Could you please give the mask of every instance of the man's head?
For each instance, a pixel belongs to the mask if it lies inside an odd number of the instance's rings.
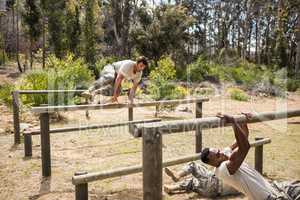
[[[136,70],[138,72],[140,72],[144,70],[146,66],[147,67],[148,66],[148,62],[146,57],[142,56],[141,56],[137,59],[136,63],[137,61]]]
[[[219,167],[222,162],[228,159],[228,157],[222,152],[218,149],[212,148],[206,148],[202,150],[201,154],[201,158],[202,162],[203,162],[210,165],[215,167]]]

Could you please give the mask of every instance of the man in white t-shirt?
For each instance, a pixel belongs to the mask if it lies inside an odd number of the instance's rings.
[[[214,174],[221,180],[226,184],[230,185],[247,196],[251,200],[261,200],[274,199],[277,197],[278,193],[266,179],[258,172],[252,167],[245,163],[244,160],[250,148],[248,137],[249,131],[246,123],[238,123],[231,115],[217,115],[226,123],[231,123],[235,134],[236,142],[230,147],[222,151],[218,149],[212,148],[204,148],[201,155],[201,159],[203,162],[215,167]],[[250,114],[246,114],[247,119],[252,116]]]
[[[95,81],[93,85],[86,91],[82,95],[82,96],[90,98],[97,94],[100,94],[108,96],[112,96],[112,102],[118,102],[118,98],[120,91],[121,85],[124,79],[126,79],[133,82],[133,85],[129,93],[129,101],[133,104],[133,99],[137,88],[140,81],[142,77],[142,72],[148,64],[147,60],[144,56],[140,56],[137,61],[127,60],[119,61],[105,66],[101,72],[99,79]]]

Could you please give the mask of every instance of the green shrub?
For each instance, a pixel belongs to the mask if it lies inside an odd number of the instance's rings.
[[[287,82],[287,90],[290,92],[295,92],[299,89],[297,88],[300,88],[300,80],[290,79],[288,79]]]
[[[230,88],[228,91],[230,95],[231,99],[237,100],[240,101],[248,101],[250,97],[242,90],[237,88]]]
[[[0,102],[8,106],[9,107],[13,106],[12,105],[12,97],[11,93],[14,89],[14,85],[12,84],[6,83],[2,85],[0,85]]]
[[[188,64],[187,71],[187,78],[191,80],[189,81],[196,82],[200,82],[204,80],[210,73],[210,63],[207,61],[201,56],[197,59],[197,61],[189,65]]]
[[[31,71],[22,76],[18,84],[17,83],[18,89],[27,90],[67,90],[79,88],[87,88],[90,83],[94,79],[91,72],[87,66],[81,58],[75,59],[73,55],[70,54],[63,59],[59,59],[53,56],[50,56],[47,61],[47,70],[37,70]],[[54,94],[49,95],[23,95],[22,98],[24,104],[36,105],[45,104],[55,105],[64,104],[69,104],[74,103],[73,99],[73,95],[68,94],[62,95]]]
[[[35,70],[27,73],[23,75],[17,84],[17,89],[24,90],[47,90],[48,88],[48,77],[55,76],[55,74],[51,73],[46,70]],[[29,95],[22,95],[21,97],[22,103],[26,105],[26,104],[33,105],[47,104],[47,95],[31,94]]]
[[[180,86],[176,86],[172,92],[171,98],[169,99],[181,99],[185,98],[188,94],[189,92],[187,88]]]
[[[166,99],[170,99],[174,97],[173,96],[172,94],[176,87],[175,86],[171,81],[175,79],[176,75],[175,65],[171,58],[169,57],[165,57],[161,59],[160,59],[158,63],[158,66],[150,72],[149,78],[150,82],[149,88],[148,90],[152,98],[156,100]]]

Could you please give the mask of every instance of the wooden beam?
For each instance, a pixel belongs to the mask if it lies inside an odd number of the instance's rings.
[[[41,138],[41,147],[42,165],[42,175],[45,177],[51,176],[51,156],[50,143],[49,124],[49,114],[47,113],[43,113],[41,114],[40,115]]]
[[[152,129],[156,129],[160,132],[164,134],[168,134],[189,131],[193,131],[200,127],[202,130],[214,128],[227,126],[231,126],[231,124],[225,124],[217,117],[209,117],[205,118],[194,119],[184,120],[176,120],[151,123],[140,125],[135,125],[134,134],[135,137],[141,137],[143,130]],[[260,122],[274,120],[296,117],[300,116],[300,109],[296,110],[283,111],[273,112],[267,112],[256,114],[248,121],[244,115],[234,115],[235,119],[239,122],[255,123]]]
[[[133,121],[133,107],[129,107],[128,110],[128,121]],[[128,126],[129,130],[129,132],[132,133],[134,129],[133,124],[129,124],[129,128]]]
[[[42,94],[57,93],[81,93],[85,91],[86,90],[19,90],[19,93],[22,94]]]
[[[79,184],[75,186],[75,200],[88,200],[88,183],[81,183],[83,184]],[[88,173],[84,171],[82,172],[77,172],[74,174],[75,176],[84,175]]]
[[[49,130],[49,133],[57,133],[70,132],[77,131],[90,130],[104,128],[109,128],[122,126],[127,125],[131,125],[143,123],[157,122],[162,120],[160,119],[149,119],[145,120],[138,120],[134,121],[117,123],[111,124],[91,125],[77,127],[59,128]],[[28,157],[32,156],[32,135],[40,135],[40,130],[27,130],[23,132],[24,138],[24,152],[26,157]]]
[[[32,155],[32,136],[27,134],[28,135],[24,135],[24,149],[25,157],[31,157]]]
[[[146,123],[157,122],[161,121],[161,119],[157,118],[153,118],[155,119],[136,120],[134,121],[122,122],[118,123],[102,124],[98,124],[90,125],[75,127],[57,128],[51,129],[50,128],[49,133],[59,133],[68,132],[79,131],[96,129],[107,128],[111,128],[116,127],[129,125]],[[38,129],[31,129],[33,130],[28,130],[24,131],[23,135],[40,135],[40,130]]]
[[[201,127],[197,127],[196,131],[195,132],[195,151],[196,153],[200,153],[202,150],[202,131]],[[196,118],[202,118],[202,102],[197,102],[195,105],[195,112]]]
[[[19,95],[19,91],[17,90],[12,92],[12,101],[13,115],[14,133],[14,144],[20,144],[20,116],[19,118],[20,112],[20,106]]]
[[[143,200],[162,200],[162,134],[161,134],[154,129],[150,130],[149,128],[148,130],[143,136],[143,192]]]
[[[96,181],[111,178],[128,175],[142,172],[142,165],[137,165],[129,167],[128,167],[111,170],[104,171],[85,174],[86,175],[73,176],[72,181],[73,184],[76,185],[84,183]],[[171,159],[164,162],[163,161],[162,167],[167,167],[185,163],[192,161],[195,161],[200,159],[201,153],[196,153],[198,154],[195,154],[179,157],[175,159]],[[271,143],[271,139],[268,138],[256,141],[250,143],[251,147],[262,146],[262,145]]]
[[[57,106],[34,107],[30,110],[35,113],[49,113],[61,111],[70,111],[85,110],[89,110],[110,109],[126,108],[135,107],[146,107],[160,105],[167,105],[186,104],[200,102],[205,102],[209,100],[208,98],[199,98],[195,99],[191,99],[173,100],[155,101],[151,102],[133,103],[135,104],[121,103],[118,104],[114,103],[103,104],[85,105],[77,105],[61,106]]]
[[[256,146],[255,149],[255,168],[258,172],[262,174],[263,172],[263,145],[259,145],[261,146]],[[263,140],[263,138],[256,138],[254,139],[258,141]]]

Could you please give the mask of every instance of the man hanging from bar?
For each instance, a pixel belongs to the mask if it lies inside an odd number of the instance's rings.
[[[228,195],[237,194],[238,191],[246,195],[251,200],[300,200],[300,181],[289,181],[278,183],[276,182],[270,183],[258,172],[253,168],[245,163],[244,160],[250,148],[248,137],[249,131],[246,123],[237,122],[232,116],[219,114],[217,115],[225,123],[231,123],[234,131],[236,142],[222,151],[212,148],[205,148],[201,154],[201,160],[205,163],[215,167],[214,172],[209,171],[203,165],[193,162],[187,165],[184,170],[178,173],[173,172],[167,168],[165,170],[166,174],[170,176],[174,181],[178,181],[190,173],[193,177],[174,185],[164,185],[164,191],[170,194],[181,190],[196,192],[203,196],[214,198],[214,197]],[[247,119],[251,118],[252,115],[248,113],[244,113]]]
[[[118,102],[118,97],[119,97],[123,80],[126,79],[133,82],[133,85],[129,93],[129,99],[130,103],[133,103],[134,96],[139,83],[142,77],[142,72],[148,64],[147,60],[144,56],[140,56],[136,61],[128,60],[119,61],[105,66],[101,72],[99,79],[95,81],[91,87],[86,91],[82,93],[82,96],[89,99],[93,101],[94,96],[98,94],[109,96],[113,96],[111,100],[113,102]]]

